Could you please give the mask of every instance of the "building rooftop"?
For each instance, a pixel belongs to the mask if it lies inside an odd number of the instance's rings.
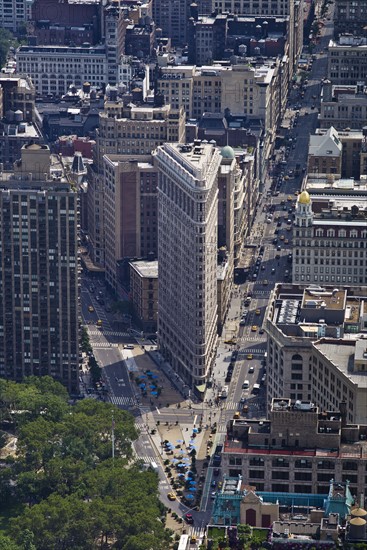
[[[322,339],[313,343],[313,346],[317,349],[330,361],[337,366],[340,371],[347,376],[352,383],[363,389],[363,388],[367,389],[367,372],[355,372],[354,368],[354,364],[356,348],[358,342],[366,347],[366,340],[349,341],[341,340],[332,341],[330,340]]]
[[[131,261],[130,264],[139,275],[140,277],[145,278],[151,278],[158,279],[158,260],[149,261],[147,260],[138,260],[136,261]]]

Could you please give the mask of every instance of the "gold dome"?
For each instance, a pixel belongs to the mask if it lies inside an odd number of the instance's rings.
[[[308,192],[307,191],[303,191],[299,196],[298,198],[298,202],[301,204],[310,204],[311,200]]]
[[[351,515],[355,517],[363,517],[367,516],[367,511],[362,508],[356,508],[351,511]]]
[[[363,520],[365,519],[358,517],[356,517],[350,520],[350,522],[351,525],[357,525],[359,526],[366,525],[366,520]]]

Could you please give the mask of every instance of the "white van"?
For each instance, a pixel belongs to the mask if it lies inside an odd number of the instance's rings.
[[[224,386],[221,392],[221,397],[223,398],[227,398],[228,396],[228,386]]]
[[[248,389],[250,385],[249,380],[245,380],[243,383],[243,389]]]

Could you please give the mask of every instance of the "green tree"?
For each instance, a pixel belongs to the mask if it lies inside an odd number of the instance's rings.
[[[0,533],[0,550],[20,550],[18,544],[17,544],[10,538]]]

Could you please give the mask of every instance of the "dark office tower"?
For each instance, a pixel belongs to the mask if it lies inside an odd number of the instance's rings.
[[[22,147],[22,159],[15,164],[13,172],[2,172],[0,191],[0,377],[19,381],[29,375],[49,375],[64,384],[71,393],[78,392],[79,333],[78,328],[78,310],[77,195],[71,187],[57,158],[52,157],[47,146],[34,144]]]
[[[173,45],[184,45],[187,41],[187,32],[188,20],[190,16],[190,8],[191,0],[153,0],[153,18],[157,26],[162,29],[163,36],[170,37]]]

